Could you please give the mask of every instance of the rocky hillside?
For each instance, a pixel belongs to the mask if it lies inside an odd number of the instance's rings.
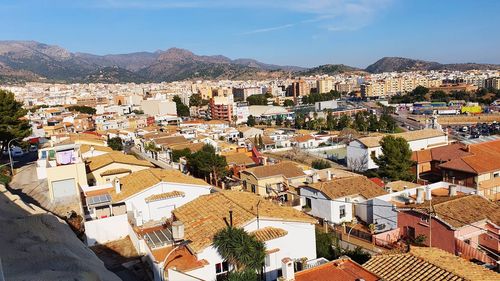
[[[385,57],[368,66],[365,70],[371,73],[393,72],[408,71],[417,71],[440,70],[452,70],[463,71],[475,69],[483,70],[488,69],[500,69],[500,65],[488,64],[467,63],[451,64],[443,64],[435,62],[397,57]]]
[[[300,72],[301,75],[309,76],[314,75],[323,75],[327,74],[329,75],[333,75],[341,73],[351,72],[362,71],[361,69],[349,66],[342,64],[328,64],[324,65],[321,65],[317,67],[311,68]]]

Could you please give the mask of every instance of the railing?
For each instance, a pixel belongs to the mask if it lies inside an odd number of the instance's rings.
[[[371,243],[373,240],[372,238],[372,234],[356,229],[346,226],[346,232],[348,235],[349,236],[354,236],[360,239],[367,241]]]

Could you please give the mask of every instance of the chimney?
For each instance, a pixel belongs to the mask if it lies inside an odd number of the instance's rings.
[[[174,221],[171,226],[172,228],[172,237],[174,240],[175,241],[179,241],[184,239],[184,224],[180,221]]]
[[[424,201],[424,189],[422,188],[417,188],[416,191],[416,203],[418,204],[422,204]]]
[[[327,170],[327,180],[330,181],[332,180],[332,174],[330,170]]]
[[[319,177],[317,173],[316,172],[312,174],[312,181],[313,183],[317,183],[319,181]]]
[[[457,186],[453,184],[449,185],[448,195],[451,197],[456,196],[457,194]]]
[[[117,194],[121,192],[121,183],[119,178],[117,176],[114,180],[114,183],[115,191]]]
[[[288,257],[286,257],[282,259],[282,276],[284,280],[285,281],[291,281],[295,279],[294,274],[294,265],[293,260]]]
[[[432,194],[430,186],[426,186],[425,189],[425,200],[429,201],[432,200]]]

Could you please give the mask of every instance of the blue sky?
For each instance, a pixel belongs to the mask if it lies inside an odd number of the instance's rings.
[[[329,63],[342,63],[363,68],[384,56],[399,56],[438,61],[443,63],[462,62],[500,63],[500,1],[494,0],[262,0],[0,0],[0,40],[34,40],[49,44],[55,44],[75,52],[86,52],[100,54],[163,50],[172,47],[186,48],[198,54],[209,55],[221,54],[233,58],[254,58],[264,62],[287,65],[312,66]]]

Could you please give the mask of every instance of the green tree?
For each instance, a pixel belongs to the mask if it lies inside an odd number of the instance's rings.
[[[268,100],[267,99],[272,97],[272,95],[268,93],[264,94],[262,94],[252,95],[248,97],[247,97],[246,101],[247,101],[249,105],[266,105],[268,104]]]
[[[178,162],[181,157],[186,157],[190,155],[191,154],[191,150],[189,148],[185,148],[181,150],[172,150],[172,158],[171,160],[175,162]]]
[[[379,128],[382,132],[383,131],[390,133],[394,133],[397,127],[397,123],[396,122],[392,116],[384,112],[380,117],[379,122]]]
[[[197,107],[205,105],[209,102],[207,101],[202,99],[202,98],[201,94],[193,94],[192,96],[191,94],[189,101],[189,105],[190,107],[194,106]]]
[[[333,241],[331,234],[323,232],[317,229],[316,230],[316,247],[317,257],[320,258],[322,257],[328,260],[333,260],[339,257],[340,255],[341,254],[337,253],[334,247],[332,247]]]
[[[449,101],[449,97],[448,96],[444,91],[436,91],[431,93],[431,100],[434,101],[438,101],[447,102]]]
[[[275,123],[277,126],[281,126],[283,123],[283,117],[281,116],[277,116]]]
[[[351,119],[350,117],[346,115],[342,115],[339,119],[337,123],[337,130],[341,130],[345,128],[348,128],[351,124]]]
[[[96,113],[96,109],[91,107],[85,106],[74,105],[67,108],[67,110],[72,111],[76,111],[81,113],[90,114],[88,115],[93,115]]]
[[[119,137],[114,137],[110,139],[109,139],[107,143],[109,147],[116,151],[122,151],[123,149],[123,143],[121,138]]]
[[[221,257],[229,263],[234,266],[235,270],[239,272],[252,271],[256,271],[262,268],[266,254],[265,251],[266,250],[264,242],[258,240],[253,236],[247,233],[244,229],[231,226],[229,226],[216,233],[213,239],[213,244]]]
[[[190,116],[190,114],[189,107],[183,103],[179,96],[177,95],[173,97],[173,100],[176,104],[177,112],[177,116],[181,117],[185,117]]]
[[[202,147],[201,150],[191,154],[187,156],[188,164],[189,169],[192,174],[201,178],[209,178],[211,174],[215,182],[218,183],[219,179],[226,175],[227,171],[227,165],[226,158],[215,153],[215,148],[212,146],[207,144]]]
[[[353,123],[353,128],[360,132],[366,132],[368,129],[368,121],[367,123],[365,112],[357,112],[355,115]]]
[[[258,139],[259,143],[259,147],[261,150],[264,146],[264,144],[263,139],[261,134],[259,134]]]
[[[284,102],[284,106],[286,107],[290,107],[295,106],[295,104],[293,100],[285,100]]]
[[[377,116],[374,114],[370,114],[370,116],[368,118],[368,131],[375,132],[379,130],[380,129],[380,125],[378,121]]]
[[[259,280],[258,277],[259,277],[256,271],[248,270],[244,270],[246,271],[239,272],[235,271],[231,272],[230,271],[227,277],[226,281],[255,281]]]
[[[28,120],[23,119],[27,112],[23,107],[22,103],[15,100],[14,94],[8,91],[0,90],[0,141],[2,144],[2,151],[6,150],[9,141],[13,139],[18,138],[22,139],[30,135],[31,131],[31,128]]]
[[[254,116],[253,115],[249,115],[247,120],[247,124],[246,122],[247,126],[248,126],[252,127],[256,125],[256,121]]]
[[[321,169],[331,168],[331,164],[328,160],[320,159],[316,159],[318,160],[313,160],[311,164],[312,168],[320,170]]]
[[[392,180],[403,180],[410,181],[414,180],[414,176],[410,170],[413,165],[413,161],[411,160],[412,152],[408,143],[404,138],[388,135],[383,137],[380,143],[381,145],[382,154],[378,157],[372,156],[373,161],[379,166],[377,172],[380,177],[386,177]]]
[[[132,111],[134,114],[140,115],[144,114],[144,111],[142,110],[138,110],[136,109]]]

